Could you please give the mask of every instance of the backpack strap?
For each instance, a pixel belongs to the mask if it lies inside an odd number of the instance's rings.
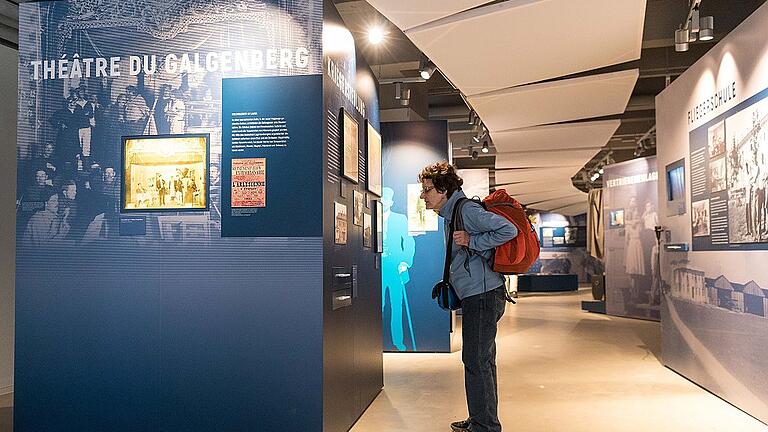
[[[455,204],[454,207],[451,223],[451,235],[449,239],[450,243],[454,242],[452,238],[455,231],[464,231],[465,229],[463,218],[463,212],[462,214],[463,207],[471,201],[480,202],[467,198],[459,198]],[[468,246],[462,246],[462,248],[466,253],[466,257],[463,265],[466,271],[471,274],[469,264],[469,260],[473,253]]]
[[[453,236],[456,230],[457,221],[456,219],[461,213],[461,205],[465,198],[462,198],[455,204],[452,213],[451,223],[449,225],[449,232],[447,240],[445,261],[444,264],[443,281],[447,283],[449,282],[450,270],[450,264],[452,252]],[[463,230],[463,221],[461,221],[461,226]]]

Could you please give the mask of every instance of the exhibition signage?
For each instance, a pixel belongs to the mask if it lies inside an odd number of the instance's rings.
[[[319,74],[298,76],[242,78],[224,79],[222,91],[222,155],[221,228],[223,237],[301,237],[322,235],[322,219],[309,216],[320,214],[322,190],[322,154],[320,150],[322,123],[322,78]]]
[[[656,157],[649,157],[606,166],[605,170],[603,206],[605,233],[606,310],[608,314],[639,318],[658,320],[661,294],[658,269],[659,249],[654,230],[659,223],[657,209],[658,207]]]
[[[743,250],[768,249],[768,125],[768,90],[764,90],[690,132],[690,177],[692,246],[694,251],[709,250]]]

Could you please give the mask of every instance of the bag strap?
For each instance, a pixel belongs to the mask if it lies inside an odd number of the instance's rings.
[[[444,264],[443,281],[447,283],[449,281],[450,271],[450,263],[452,254],[453,236],[456,230],[456,222],[457,215],[461,214],[460,212],[463,202],[467,198],[460,198],[455,204],[452,213],[451,221],[449,224],[449,232],[447,240],[445,261]],[[463,227],[463,221],[462,224]]]

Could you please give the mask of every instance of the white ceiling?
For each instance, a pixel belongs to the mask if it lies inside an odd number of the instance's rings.
[[[416,28],[406,29],[405,33],[441,70],[464,94],[468,96],[550,79],[640,59],[646,0],[511,0],[463,12]],[[389,5],[389,1],[376,7],[388,18],[403,8]],[[408,5],[429,3],[434,10],[438,10],[442,1],[412,1]]]
[[[510,0],[467,9],[482,3],[465,0],[368,0],[385,16],[398,25],[420,50],[433,61],[476,111],[490,133],[496,151],[495,184],[537,181],[537,192],[559,191],[572,185],[571,179],[608,141],[619,125],[618,121],[562,124],[567,122],[620,114],[624,112],[639,75],[638,69],[557,80],[556,79],[640,59],[645,16],[646,0]],[[586,193],[571,197],[546,201],[542,205],[552,209],[576,204],[568,200],[581,199],[586,203]],[[514,190],[534,192],[515,184]],[[555,182],[550,185],[540,184],[543,180]],[[524,168],[509,171],[505,168]]]
[[[406,30],[483,4],[490,0],[368,0],[369,3],[384,14],[389,20],[402,30]]]
[[[587,205],[587,194],[582,192],[565,198],[549,200],[532,204],[531,207],[545,211],[551,211],[562,208],[565,208],[579,204]]]
[[[560,167],[550,167],[523,169],[503,170],[496,170],[495,175],[495,185],[506,185],[511,183],[528,182],[556,181],[561,179],[570,183],[570,178],[579,171],[583,164],[577,164],[575,165]]]
[[[589,76],[543,83],[501,90],[477,96],[469,96],[468,100],[489,130],[493,132],[539,125],[565,122],[580,119],[592,118],[624,113],[639,75],[639,69],[625,71]]]
[[[581,167],[597,153],[599,149],[582,149],[578,150],[542,150],[522,152],[512,152],[498,153],[496,156],[496,168],[516,168],[543,167],[572,166],[577,165]]]
[[[570,175],[561,175],[554,179],[549,179],[545,181],[528,181],[512,184],[507,184],[498,187],[505,189],[510,194],[514,196],[533,193],[548,192],[557,190],[571,185]]]
[[[577,195],[581,196],[583,193],[568,183],[566,186],[558,190],[546,192],[525,193],[514,196],[517,199],[526,204],[541,202],[556,199],[562,199],[572,197]]]
[[[491,137],[498,153],[535,150],[580,149],[597,149],[604,146],[610,139],[621,124],[620,120],[585,122],[533,127],[501,132],[492,132]]]
[[[566,216],[574,216],[588,212],[588,203],[585,201],[572,205],[556,209],[557,212]]]

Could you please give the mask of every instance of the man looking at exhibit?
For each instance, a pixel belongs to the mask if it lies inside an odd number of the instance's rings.
[[[507,219],[483,209],[477,202],[468,201],[460,208],[463,221],[463,230],[454,231],[453,238],[448,238],[454,210],[460,199],[467,198],[461,189],[463,181],[456,173],[454,167],[446,162],[425,166],[417,177],[422,186],[421,197],[425,201],[427,209],[432,209],[444,218],[446,241],[454,242],[450,259],[450,281],[462,303],[462,360],[464,365],[465,387],[469,418],[450,424],[453,431],[498,432],[502,430],[497,414],[498,400],[495,339],[497,330],[497,323],[503,315],[506,303],[504,277],[492,269],[492,264],[494,249],[517,236],[517,228]]]

